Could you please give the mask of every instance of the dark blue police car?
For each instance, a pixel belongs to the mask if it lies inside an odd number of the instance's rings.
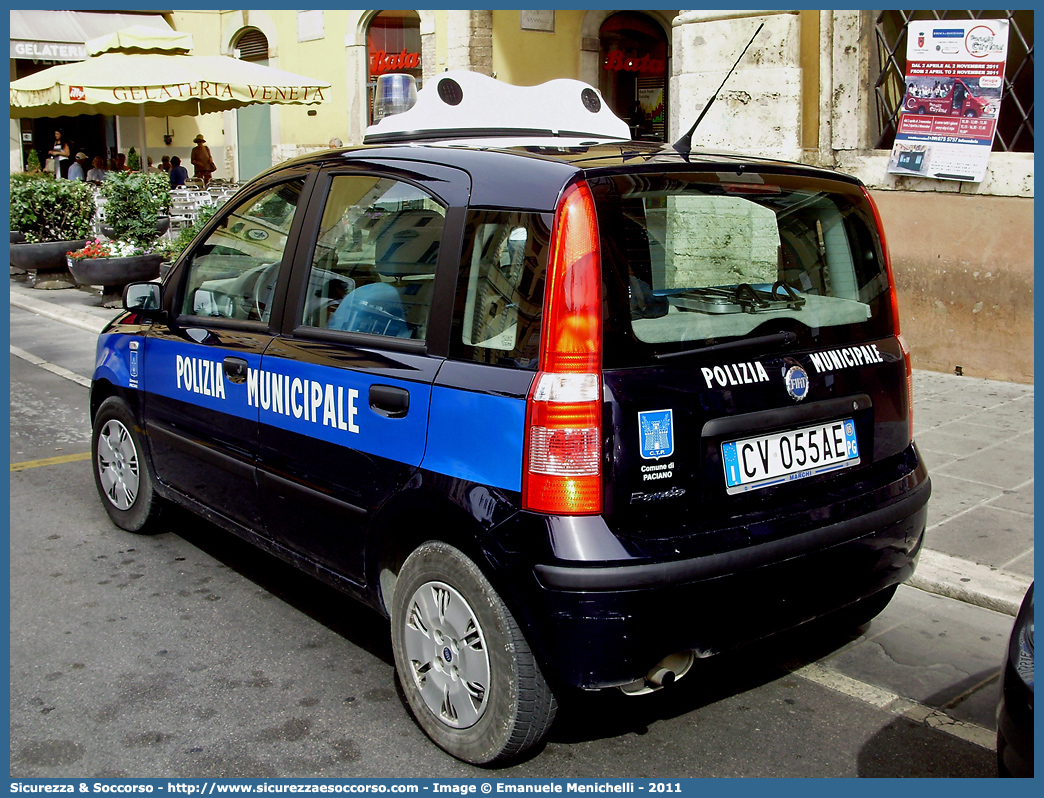
[[[570,80],[531,90],[556,92],[556,125],[524,132],[525,101],[483,98],[491,88],[478,77],[445,72],[426,87],[414,108],[371,127],[370,147],[314,153],[275,167],[246,186],[213,218],[162,282],[129,285],[123,313],[101,334],[90,402],[96,478],[103,504],[118,527],[148,532],[166,503],[181,504],[389,615],[397,676],[418,723],[446,752],[483,764],[516,756],[541,740],[555,718],[555,690],[617,688],[636,695],[668,685],[700,658],[839,610],[853,623],[871,619],[913,571],[923,537],[930,482],[912,438],[909,354],[899,333],[895,289],[877,210],[858,180],[795,164],[630,142],[623,122],[608,120],[598,93]],[[472,98],[497,109],[503,130],[490,132],[452,116]]]

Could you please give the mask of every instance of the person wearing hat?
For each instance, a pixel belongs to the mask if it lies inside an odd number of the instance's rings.
[[[86,174],[85,170],[88,159],[88,155],[81,151],[76,153],[74,162],[70,167],[67,176],[69,180],[73,180],[86,181]]]
[[[193,140],[197,145],[191,152],[190,159],[194,169],[194,177],[203,179],[204,185],[208,185],[216,168],[209,149],[205,144],[205,139],[202,134],[198,134]]]

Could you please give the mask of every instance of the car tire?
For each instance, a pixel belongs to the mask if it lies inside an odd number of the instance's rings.
[[[429,541],[416,548],[404,562],[395,584],[391,608],[392,646],[399,683],[418,726],[441,748],[459,760],[482,765],[517,757],[540,741],[551,726],[557,710],[556,701],[516,621],[476,564],[454,547],[440,541]]]
[[[127,531],[145,534],[155,531],[155,526],[162,509],[162,501],[154,492],[154,480],[133,413],[125,402],[117,397],[110,397],[101,404],[94,418],[92,437],[92,459],[95,482],[103,505],[114,524]]]

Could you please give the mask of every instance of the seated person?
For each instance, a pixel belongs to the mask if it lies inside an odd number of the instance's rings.
[[[170,187],[174,189],[185,186],[188,175],[187,169],[181,165],[181,160],[179,156],[175,156],[171,159],[170,182]]]
[[[89,170],[86,176],[87,181],[92,182],[100,183],[105,180],[108,174],[106,167],[106,160],[101,156],[96,156],[93,160],[93,168]]]
[[[404,313],[398,291],[390,284],[379,282],[361,286],[349,294],[338,306],[328,324],[328,328],[353,332],[361,332],[405,338],[411,337],[412,334],[404,319]]]

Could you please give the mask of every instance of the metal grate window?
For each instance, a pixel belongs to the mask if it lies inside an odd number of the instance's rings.
[[[905,85],[907,34],[910,21],[917,20],[1005,19],[1009,21],[1008,54],[996,135],[993,147],[994,151],[1034,152],[1033,109],[1034,94],[1033,11],[875,11],[875,37],[878,72],[874,86],[877,114],[876,149],[890,149],[894,142]]]

